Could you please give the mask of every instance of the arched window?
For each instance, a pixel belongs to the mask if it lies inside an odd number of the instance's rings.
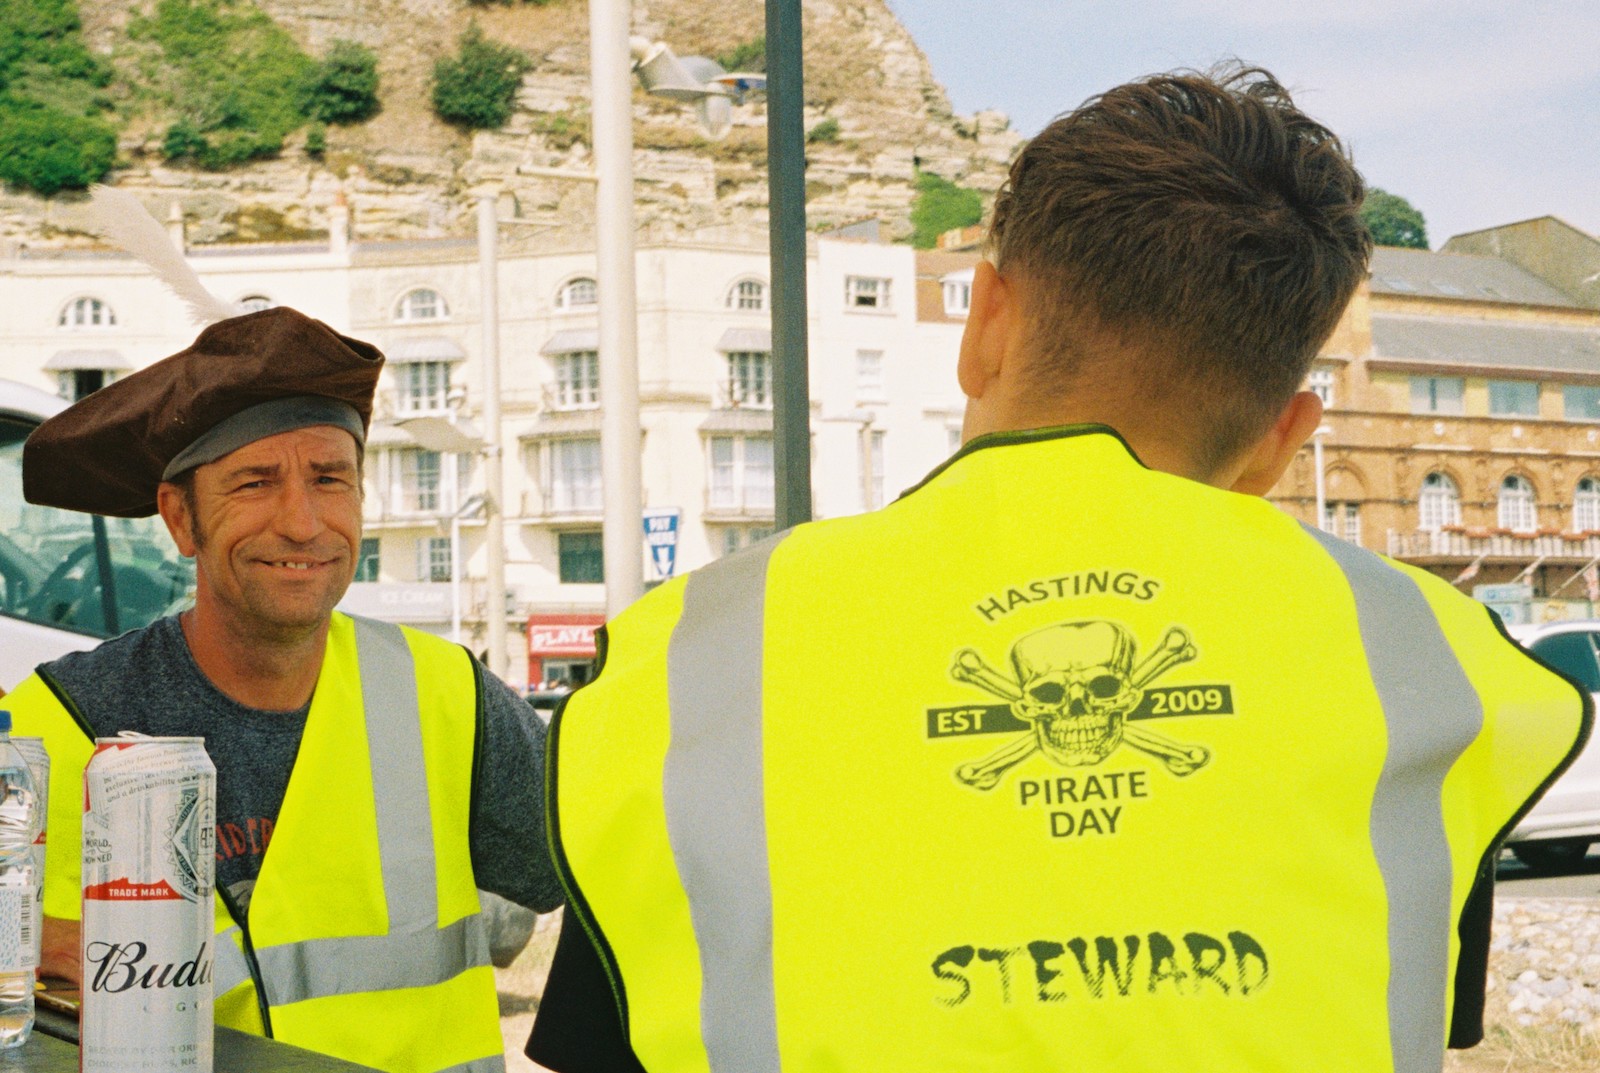
[[[417,288],[403,295],[395,307],[395,320],[400,321],[424,321],[442,319],[449,316],[447,304],[438,292],[429,288]]]
[[[241,298],[237,303],[238,307],[245,313],[252,313],[272,308],[277,304],[267,296],[256,294]]]
[[[97,298],[89,297],[80,297],[71,302],[61,311],[58,321],[58,327],[70,329],[94,328],[116,326],[116,315],[111,307]]]
[[[558,293],[556,303],[557,308],[565,310],[592,308],[597,305],[597,290],[595,280],[587,277],[580,277],[571,280],[564,284]]]
[[[1578,481],[1574,498],[1572,527],[1575,531],[1580,532],[1600,530],[1600,483],[1589,476]]]
[[[729,290],[725,304],[728,308],[749,311],[759,311],[767,309],[767,285],[759,279],[744,279],[739,281]]]
[[[1434,472],[1428,474],[1424,479],[1419,497],[1419,527],[1423,530],[1436,531],[1446,525],[1460,525],[1460,496],[1455,482],[1444,473]]]
[[[1538,528],[1534,492],[1530,483],[1523,477],[1514,474],[1505,477],[1500,488],[1498,503],[1498,525],[1502,528],[1522,532],[1531,532]]]

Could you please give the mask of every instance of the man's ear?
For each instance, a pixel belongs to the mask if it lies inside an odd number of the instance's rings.
[[[976,264],[971,290],[968,314],[958,356],[958,381],[964,394],[971,400],[981,399],[990,389],[1000,373],[1008,350],[1012,345],[1011,335],[1016,331],[1016,294],[1011,285],[999,275],[993,264],[985,260]]]
[[[1319,396],[1309,391],[1301,391],[1291,398],[1267,433],[1247,452],[1242,469],[1228,487],[1233,491],[1251,495],[1264,495],[1277,483],[1299,450],[1320,425],[1323,413],[1323,403]]]
[[[163,482],[158,485],[157,498],[158,511],[181,555],[193,558],[197,549],[193,536],[192,519],[187,499],[179,487],[171,482]]]

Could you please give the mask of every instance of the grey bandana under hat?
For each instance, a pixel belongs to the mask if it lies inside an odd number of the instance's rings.
[[[248,444],[270,436],[311,426],[326,425],[339,428],[350,433],[359,447],[364,446],[365,432],[361,418],[355,408],[344,402],[320,396],[299,396],[271,400],[248,408],[218,423],[176,455],[164,469],[160,479],[168,481],[187,470],[219,459]]]

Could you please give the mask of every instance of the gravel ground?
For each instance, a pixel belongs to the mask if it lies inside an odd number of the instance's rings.
[[[1594,1073],[1600,1069],[1600,903],[1592,899],[1527,899],[1503,897],[1497,900],[1488,984],[1485,1043],[1469,1051],[1449,1053],[1445,1066],[1447,1073]],[[496,972],[509,1073],[544,1073],[522,1054],[544,984],[559,927],[560,912],[541,918],[530,944],[511,967]]]
[[[1600,1013],[1600,905],[1589,899],[1504,899],[1497,904],[1489,984],[1490,1012],[1511,1024],[1523,1027],[1572,1025],[1591,1029]]]
[[[507,1073],[545,1073],[544,1068],[532,1062],[523,1053],[544,986],[560,925],[562,911],[539,917],[534,934],[521,954],[510,967],[495,971],[500,1008],[502,1036],[505,1042]]]
[[[1473,1050],[1453,1056],[1455,1073],[1546,1073],[1551,1070],[1590,1073],[1600,1069],[1600,904],[1593,899],[1511,898],[1497,898],[1488,982],[1485,1042]]]

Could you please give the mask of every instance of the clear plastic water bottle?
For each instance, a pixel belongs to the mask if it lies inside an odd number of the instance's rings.
[[[34,1022],[34,991],[35,977],[34,932],[42,923],[37,916],[38,877],[34,863],[33,845],[40,824],[32,775],[27,762],[10,739],[11,713],[0,709],[0,1048],[20,1048],[30,1038]]]

